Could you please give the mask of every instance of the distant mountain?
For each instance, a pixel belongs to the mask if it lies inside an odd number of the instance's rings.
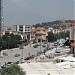
[[[47,28],[52,27],[56,29],[57,29],[61,28],[59,27],[64,28],[72,26],[73,22],[73,20],[58,20],[50,22],[39,23],[32,26],[39,27],[43,27]]]

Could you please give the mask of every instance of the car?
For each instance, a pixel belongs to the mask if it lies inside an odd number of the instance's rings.
[[[47,42],[44,42],[44,44],[47,44]]]
[[[0,67],[2,68],[1,69],[5,68],[5,65],[4,65]]]
[[[41,46],[41,44],[37,44],[37,46]]]
[[[39,46],[35,45],[32,47],[36,48]]]
[[[13,56],[18,57],[20,56],[20,54],[16,54]]]
[[[36,53],[38,54],[36,55],[40,55],[44,52],[41,51]]]
[[[36,56],[34,55],[30,55],[29,57],[25,57],[24,60],[29,60],[34,58]]]
[[[7,66],[9,66],[13,64],[13,62],[7,62]]]
[[[8,54],[7,53],[3,53],[4,56],[8,56]]]
[[[70,46],[64,46],[64,48],[70,48]]]
[[[54,46],[57,46],[59,44],[54,44]]]
[[[19,64],[19,61],[16,61],[15,64]]]
[[[30,60],[30,57],[25,57],[24,60]]]
[[[31,55],[30,58],[34,58],[35,56],[36,55]]]
[[[58,46],[53,45],[52,48],[56,48]]]
[[[46,47],[46,45],[44,44],[41,46]]]

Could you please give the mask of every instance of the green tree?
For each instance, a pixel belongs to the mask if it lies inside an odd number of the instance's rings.
[[[64,46],[70,46],[71,43],[68,39],[64,44]]]
[[[10,67],[4,68],[0,71],[0,75],[26,75],[25,71],[24,73],[23,70],[17,65],[11,65]]]
[[[7,45],[6,41],[1,38],[0,39],[0,51],[4,49],[5,49],[6,45]]]
[[[65,32],[60,32],[61,39],[62,38],[64,38],[69,37],[69,33],[70,35],[69,31]]]
[[[49,32],[48,35],[48,40],[49,42],[53,42],[57,40],[56,35],[51,32]]]
[[[2,42],[5,46],[3,46],[4,48],[13,48],[16,47],[19,42],[21,40],[21,36],[20,35],[9,34],[10,35],[6,34],[6,35],[3,35],[2,39],[3,41]],[[5,46],[6,46],[6,47]]]

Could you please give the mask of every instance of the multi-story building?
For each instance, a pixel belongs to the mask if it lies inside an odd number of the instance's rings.
[[[22,39],[26,39],[31,40],[35,37],[32,37],[33,35],[31,31],[32,27],[31,25],[13,25],[13,32],[16,36],[16,34],[21,35]]]
[[[35,39],[38,41],[36,42],[45,41],[47,40],[47,36],[48,36],[47,32],[44,27],[37,27],[37,29],[36,27],[34,31],[35,33]]]
[[[62,32],[58,29],[49,28],[48,27],[47,32],[51,32],[55,34]]]
[[[70,53],[72,53],[75,58],[75,22],[74,22],[72,27],[70,27],[70,41],[74,43],[71,43]]]

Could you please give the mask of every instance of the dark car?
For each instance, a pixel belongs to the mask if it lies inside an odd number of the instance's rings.
[[[20,54],[16,54],[13,56],[18,57],[20,56]]]
[[[35,57],[35,55],[30,55],[32,56],[26,57],[25,56],[24,60],[29,60]]]
[[[30,57],[25,57],[24,60],[30,60]]]
[[[7,66],[9,66],[14,63],[12,62],[7,62]]]
[[[44,44],[41,46],[46,47],[46,45]]]
[[[32,47],[36,48],[39,46],[35,45]]]
[[[37,55],[39,55],[43,53],[42,51],[38,52],[37,51]]]
[[[41,46],[41,44],[36,44],[39,46]]]

